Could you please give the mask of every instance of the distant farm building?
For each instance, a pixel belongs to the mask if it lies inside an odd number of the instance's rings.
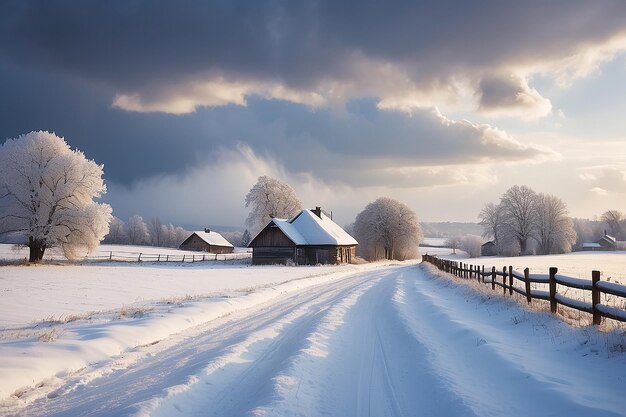
[[[583,251],[613,251],[617,250],[617,242],[615,238],[606,234],[601,238],[594,242],[586,242],[582,244],[580,249]]]
[[[489,241],[481,245],[481,256],[493,256],[497,255],[497,250],[495,242],[491,241]]]
[[[254,237],[248,247],[253,248],[253,264],[273,264],[280,263],[285,264],[292,263],[297,265],[316,264],[330,264],[351,263],[355,260],[357,241],[323,213],[319,206],[312,210],[303,210],[291,219],[272,219],[265,228]]]
[[[182,250],[207,252],[215,254],[232,253],[234,249],[233,245],[228,242],[223,236],[216,232],[206,229],[203,231],[194,231],[178,248]]]

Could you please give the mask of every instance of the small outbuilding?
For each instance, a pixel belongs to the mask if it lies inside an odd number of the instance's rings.
[[[253,238],[248,247],[253,248],[253,264],[285,264],[292,263],[297,265],[318,264],[329,264],[352,263],[356,257],[356,248],[358,242],[323,212],[319,206],[312,210],[303,210],[291,219],[282,219],[274,218]]]
[[[481,256],[496,256],[497,254],[497,250],[495,242],[491,241],[489,241],[481,245]]]
[[[580,249],[583,251],[613,251],[617,250],[617,242],[615,238],[607,234],[606,233],[603,237],[594,242],[588,242],[582,243]]]
[[[221,234],[206,228],[204,231],[194,231],[178,248],[182,250],[207,252],[217,254],[228,253],[232,253],[234,249],[233,245],[228,242]]]

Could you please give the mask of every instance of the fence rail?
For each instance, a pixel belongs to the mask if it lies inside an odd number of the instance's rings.
[[[530,274],[529,268],[525,268],[522,275],[511,267],[503,267],[501,272],[494,265],[490,270],[485,268],[445,259],[430,255],[422,255],[422,261],[431,263],[439,269],[455,276],[468,279],[476,278],[481,283],[490,284],[494,291],[496,286],[503,288],[503,295],[517,293],[526,297],[528,304],[534,299],[549,301],[552,314],[557,312],[558,304],[593,315],[593,325],[600,325],[603,317],[619,321],[626,322],[626,310],[623,308],[601,304],[601,294],[609,294],[626,299],[626,286],[610,282],[600,280],[600,271],[592,270],[592,279],[588,280],[558,275],[558,267],[549,267],[549,274]],[[566,287],[591,292],[591,302],[571,298],[557,292],[557,284]],[[549,291],[531,289],[531,283],[548,284]],[[524,282],[524,289],[514,286],[514,280]]]
[[[205,262],[228,261],[246,260],[252,258],[252,253],[248,252],[244,252],[217,254],[208,253],[190,254],[164,254],[136,252],[123,252],[109,251],[107,252],[100,252],[98,255],[86,257],[85,261],[102,262],[147,262],[192,263]]]

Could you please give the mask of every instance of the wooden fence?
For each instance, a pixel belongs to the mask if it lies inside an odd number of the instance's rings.
[[[136,252],[110,251],[108,252],[101,252],[97,255],[86,258],[85,261],[96,262],[163,262],[188,263],[226,261],[234,261],[252,259],[252,252],[244,252],[217,254],[206,253],[190,254],[161,254]]]
[[[522,275],[511,267],[503,267],[501,271],[494,266],[489,270],[481,267],[444,259],[429,255],[422,255],[422,261],[431,263],[441,270],[457,277],[469,279],[476,279],[480,282],[491,285],[494,291],[497,286],[502,288],[504,295],[511,295],[515,292],[525,297],[529,304],[534,299],[549,301],[551,313],[556,313],[558,304],[566,306],[573,309],[591,314],[593,318],[593,324],[600,325],[602,316],[626,323],[626,310],[623,308],[601,304],[601,294],[609,294],[626,299],[626,286],[606,281],[600,281],[600,271],[592,270],[592,279],[588,280],[557,275],[558,269],[550,266],[548,275],[540,274],[530,274],[529,268],[525,268]],[[557,292],[557,284],[566,287],[591,292],[591,303],[571,298]],[[549,291],[530,288],[532,283],[548,284]],[[524,283],[524,289],[514,285],[515,280]]]

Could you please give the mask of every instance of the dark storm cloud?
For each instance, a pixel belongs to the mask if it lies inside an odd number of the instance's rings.
[[[378,98],[352,100],[365,95],[384,97],[388,89],[403,90],[406,84],[396,84],[396,76],[424,89],[445,87],[449,78],[460,75],[470,77],[480,90],[483,110],[511,106],[511,96],[524,92],[546,104],[521,78],[510,82],[508,66],[566,57],[582,45],[604,41],[626,27],[626,2],[617,1],[589,2],[466,2],[210,1],[1,1],[0,5],[0,140],[38,129],[54,131],[103,165],[108,179],[124,184],[157,174],[178,174],[219,157],[218,150],[244,143],[259,154],[271,156],[293,172],[309,172],[329,180],[336,179],[358,185],[403,177],[398,168],[429,167],[499,161],[537,161],[549,153],[519,142],[491,126],[447,119],[433,109],[416,109],[411,115],[377,109]],[[335,90],[354,88],[336,108],[299,106],[300,95],[325,83]],[[225,85],[216,108],[202,95],[216,93],[201,82],[221,80]],[[130,112],[111,106],[119,94],[143,112]],[[183,108],[181,116],[144,111]],[[245,95],[246,106],[234,105]],[[286,100],[266,100],[280,96]],[[370,175],[357,174],[369,169]]]
[[[396,64],[418,85],[437,83],[461,71],[474,71],[566,56],[579,46],[604,40],[626,27],[626,1],[481,2],[349,1],[177,1],[23,1],[3,2],[0,6],[0,51],[5,58],[21,65],[43,67],[106,83],[119,92],[148,92],[164,83],[173,84],[219,74],[237,80],[278,82],[295,89],[309,89],[326,80],[347,81],[355,76],[354,57]]]

